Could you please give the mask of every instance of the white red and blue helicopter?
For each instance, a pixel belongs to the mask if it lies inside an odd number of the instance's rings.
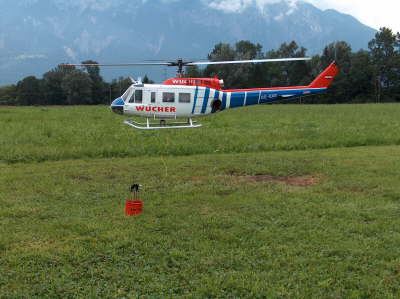
[[[132,79],[132,84],[123,95],[112,102],[110,107],[113,112],[129,116],[136,116],[145,118],[147,122],[138,122],[128,118],[124,123],[136,129],[163,129],[196,128],[202,126],[192,119],[232,108],[273,102],[278,100],[295,98],[319,94],[325,92],[338,72],[338,69],[335,62],[329,65],[316,79],[306,86],[299,86],[264,88],[236,89],[223,90],[223,81],[218,78],[189,78],[183,77],[183,67],[194,65],[226,64],[272,62],[308,60],[311,58],[284,58],[280,59],[266,59],[231,61],[186,62],[181,59],[173,62],[114,64],[72,64],[76,66],[120,66],[151,65],[178,66],[177,77],[165,81],[161,84],[143,84],[140,80],[136,81]],[[180,118],[187,118],[187,121],[176,121]]]

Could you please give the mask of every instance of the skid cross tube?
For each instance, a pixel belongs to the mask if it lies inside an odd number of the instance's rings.
[[[145,123],[141,122],[137,122],[132,119],[125,120],[124,123],[134,128],[143,130],[166,129],[173,129],[194,128],[198,128],[202,126],[202,124],[199,124],[195,121],[190,118],[189,117],[187,122],[168,122],[165,120],[160,120],[160,122],[151,122],[149,118],[146,118],[146,122]]]

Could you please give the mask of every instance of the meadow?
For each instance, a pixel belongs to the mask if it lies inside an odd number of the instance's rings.
[[[149,132],[134,131],[121,124],[122,118],[103,106],[92,107],[24,108],[0,108],[0,161],[7,163],[90,158],[138,157],[143,156],[179,156],[201,154],[228,153],[248,153],[252,152],[301,150],[372,145],[400,145],[400,108],[395,104],[383,105],[339,105],[335,106],[321,105],[270,105],[235,109],[199,119],[204,126],[201,130],[177,130]]]
[[[310,298],[399,298],[400,289],[400,104],[375,105],[266,105],[236,109],[200,119],[204,126],[199,129],[143,132],[134,130],[122,124],[122,118],[103,107],[2,107],[0,113],[0,298],[39,297],[114,297],[118,298],[177,297]],[[143,185],[144,214],[132,217],[124,216],[123,207],[133,181]]]

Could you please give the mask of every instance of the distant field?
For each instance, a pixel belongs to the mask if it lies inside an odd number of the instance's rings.
[[[87,158],[120,157],[130,157],[168,155],[177,156],[199,154],[258,152],[267,151],[314,149],[374,145],[400,145],[400,105],[394,104],[379,105],[265,105],[235,109],[207,117],[199,120],[204,124],[204,128],[197,130],[184,130],[161,132],[138,132],[121,123],[123,118],[110,112],[106,106],[89,107],[9,108],[0,108],[0,160],[7,163]]]
[[[204,127],[196,130],[140,132],[121,124],[121,118],[100,107],[0,108],[0,290],[0,298],[86,297],[147,298],[208,297],[279,298],[400,298],[400,104],[325,106],[279,105],[252,107],[229,111],[203,119]],[[134,217],[123,216],[123,208],[132,181],[143,184],[144,213]]]

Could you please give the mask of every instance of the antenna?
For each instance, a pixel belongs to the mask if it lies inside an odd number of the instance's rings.
[[[337,48],[338,42],[336,41],[335,43],[334,56],[335,61],[337,61]]]

